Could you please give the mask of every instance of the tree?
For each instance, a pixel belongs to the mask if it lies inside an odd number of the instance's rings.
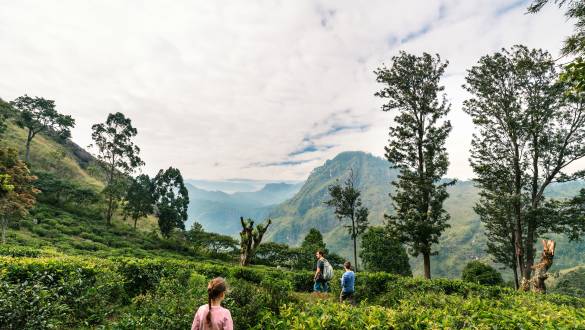
[[[8,119],[14,115],[14,111],[10,104],[6,102],[0,98],[0,136],[5,132],[7,127]]]
[[[318,250],[322,250],[326,254],[328,254],[328,250],[326,249],[326,245],[323,240],[323,236],[319,230],[315,228],[311,228],[305,237],[301,245],[301,249],[310,253],[314,253]]]
[[[95,124],[92,127],[92,138],[98,150],[97,157],[106,174],[106,186],[103,192],[107,199],[106,219],[107,223],[111,225],[111,219],[119,201],[123,196],[126,177],[135,171],[135,169],[143,165],[143,161],[138,157],[140,150],[132,140],[137,134],[137,130],[132,125],[130,119],[125,117],[122,113],[118,112],[114,114],[109,114],[105,123]]]
[[[34,206],[36,199],[36,195],[39,191],[32,185],[36,177],[31,175],[26,164],[18,159],[18,152],[14,149],[9,148],[7,149],[0,149],[0,219],[2,230],[2,244],[6,243],[6,234],[9,222],[23,217],[28,214],[28,210]]]
[[[126,195],[126,203],[124,206],[124,214],[130,216],[134,222],[134,227],[136,230],[137,224],[137,220],[140,218],[145,217],[153,213],[154,199],[154,185],[148,175],[142,174],[133,179]]]
[[[500,273],[494,268],[479,261],[470,261],[464,268],[462,272],[462,280],[468,282],[484,285],[502,285],[504,282],[502,277]]]
[[[315,259],[314,255],[317,250],[320,250],[324,252],[327,258],[329,257],[329,251],[326,247],[326,245],[323,240],[323,236],[319,230],[315,228],[311,228],[307,234],[304,238],[299,249],[300,255],[298,261],[295,265],[295,267],[301,269],[310,270],[315,268]]]
[[[560,217],[559,203],[547,201],[543,193],[552,183],[576,180],[585,176],[585,171],[566,173],[567,166],[585,156],[585,111],[580,97],[565,92],[568,87],[565,83],[558,83],[554,62],[547,52],[540,50],[530,50],[524,46],[515,46],[510,51],[506,50],[482,57],[477,65],[469,70],[464,87],[473,96],[464,102],[464,111],[469,114],[479,131],[473,136],[471,165],[476,175],[475,180],[482,192],[482,199],[476,209],[482,211],[479,215],[493,238],[498,237],[501,242],[514,240],[514,260],[525,288],[530,281],[534,259],[534,245],[538,236],[548,232],[562,233],[575,231],[584,224],[571,219]],[[508,242],[499,245],[499,252],[511,251]],[[488,227],[500,221],[495,228]]]
[[[46,132],[54,134],[64,139],[70,137],[70,128],[74,127],[75,121],[71,116],[58,113],[55,109],[55,104],[53,100],[47,100],[43,98],[35,97],[30,97],[26,94],[15,99],[11,104],[15,109],[19,111],[19,117],[16,122],[20,127],[28,130],[25,148],[25,162],[30,163],[30,146],[31,142],[36,135],[41,132]]]
[[[394,239],[381,227],[370,227],[363,236],[362,241],[360,255],[365,270],[375,272],[381,271],[406,276],[412,276],[409,259],[405,249],[398,241]]]
[[[569,87],[566,93],[581,94],[585,92],[585,62],[582,57],[585,53],[585,3],[582,1],[568,0],[554,0],[553,2],[560,7],[567,6],[565,14],[567,20],[576,20],[574,33],[565,40],[561,52],[563,56],[572,55],[578,56],[564,66],[563,71],[560,75],[560,80],[566,83]],[[528,13],[538,13],[551,0],[535,0],[528,8]]]
[[[355,181],[352,169],[349,175],[343,186],[338,181],[328,188],[331,199],[324,202],[327,206],[334,208],[335,214],[339,221],[348,220],[351,222],[344,226],[347,230],[353,242],[354,266],[356,271],[358,271],[357,248],[357,238],[367,229],[368,223],[368,216],[369,212],[367,208],[362,206],[361,195],[360,191],[355,186]]]
[[[443,119],[451,109],[444,95],[438,96],[445,88],[439,84],[448,62],[442,62],[439,55],[433,56],[426,53],[419,57],[402,51],[398,56],[393,57],[392,67],[388,68],[384,66],[376,70],[377,81],[385,86],[374,95],[389,101],[381,107],[383,111],[398,111],[393,121],[397,124],[389,129],[389,144],[386,148],[386,157],[391,167],[399,169],[398,181],[392,183],[396,190],[391,196],[395,211],[394,215],[385,215],[387,228],[392,235],[409,247],[409,251],[414,257],[423,254],[425,278],[431,279],[430,255],[435,253],[432,248],[448,225],[449,215],[443,208],[443,202],[448,196],[447,187],[454,184],[456,180],[443,180],[442,177],[446,174],[449,163],[445,145],[446,138],[451,130],[450,121]]]
[[[248,266],[262,240],[263,236],[271,223],[271,219],[269,219],[263,224],[258,224],[254,229],[254,221],[251,219],[245,219],[241,216],[240,221],[242,226],[242,230],[240,233],[240,266]]]
[[[159,227],[162,234],[168,238],[172,230],[176,228],[184,230],[184,223],[188,217],[187,211],[189,203],[189,199],[188,192],[186,188],[181,174],[179,170],[170,166],[166,171],[160,170],[154,179],[154,189],[155,213],[158,218]]]

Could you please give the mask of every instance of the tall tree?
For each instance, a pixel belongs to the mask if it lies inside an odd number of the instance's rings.
[[[97,157],[106,174],[106,185],[104,192],[107,200],[106,219],[108,224],[111,224],[111,219],[120,199],[123,197],[125,183],[127,176],[134,172],[135,169],[144,164],[139,156],[140,149],[134,144],[133,139],[137,134],[137,130],[132,125],[130,119],[125,117],[123,113],[118,112],[114,114],[109,114],[105,123],[94,124],[92,127],[92,138],[98,150]]]
[[[412,276],[411,268],[409,263],[409,259],[405,249],[398,241],[390,236],[383,227],[371,227],[363,234],[360,254],[365,270],[375,272],[381,271],[406,276]]]
[[[33,186],[33,182],[36,180],[36,176],[31,175],[26,164],[18,159],[18,154],[16,150],[8,148],[9,149],[0,149],[0,219],[2,230],[2,244],[6,243],[6,233],[10,221],[14,221],[27,215],[29,209],[34,206],[36,199],[36,195],[39,191]]]
[[[75,121],[71,116],[61,114],[56,110],[54,101],[38,97],[30,97],[26,95],[16,98],[11,104],[15,109],[19,111],[19,116],[16,123],[21,127],[27,129],[27,137],[25,147],[25,162],[30,163],[30,146],[33,139],[38,133],[47,132],[55,134],[64,139],[70,137],[70,128],[74,127]]]
[[[254,255],[256,250],[260,244],[262,240],[263,236],[271,223],[271,219],[269,219],[263,224],[259,224],[254,227],[254,221],[251,219],[245,219],[241,216],[240,221],[242,226],[242,230],[240,233],[240,244],[241,248],[240,259],[240,265],[245,266],[249,265]]]
[[[157,215],[160,230],[163,236],[169,237],[173,229],[177,228],[183,230],[185,229],[184,224],[188,217],[187,210],[189,203],[189,199],[188,192],[186,188],[181,174],[179,170],[170,166],[166,171],[160,170],[154,179],[154,188],[155,214]]]
[[[357,248],[357,239],[368,228],[368,216],[369,212],[367,208],[362,206],[361,193],[355,186],[355,180],[353,170],[350,170],[349,176],[343,185],[338,182],[329,187],[330,199],[324,202],[327,206],[334,208],[335,214],[339,221],[349,221],[349,224],[344,225],[348,232],[353,242],[354,266],[356,271],[358,271]]]
[[[384,66],[376,70],[377,81],[385,86],[374,95],[389,101],[381,107],[383,111],[396,111],[395,124],[389,130],[389,144],[386,148],[386,157],[393,168],[399,169],[398,181],[392,182],[397,191],[391,195],[395,211],[394,215],[385,215],[389,232],[409,247],[409,252],[414,256],[423,255],[425,278],[431,279],[430,255],[433,254],[432,245],[437,243],[443,231],[450,226],[446,223],[450,217],[443,207],[444,200],[448,198],[447,187],[454,184],[456,180],[441,180],[447,171],[449,163],[445,145],[446,138],[451,130],[451,123],[443,118],[451,111],[445,95],[438,96],[445,89],[440,84],[440,79],[449,62],[442,62],[439,55],[433,56],[426,53],[419,57],[402,51],[398,56],[393,57],[390,69]]]
[[[477,65],[469,70],[464,87],[473,96],[464,102],[464,111],[470,115],[479,130],[473,137],[471,164],[476,175],[476,181],[483,192],[481,203],[495,206],[489,213],[481,215],[483,223],[493,223],[496,213],[504,214],[508,219],[507,227],[513,227],[513,233],[491,231],[490,233],[506,240],[513,236],[514,242],[514,256],[525,290],[530,282],[534,257],[534,245],[539,234],[550,232],[564,233],[581,224],[558,217],[557,204],[547,202],[543,192],[553,182],[576,180],[585,176],[585,171],[566,173],[567,166],[585,156],[585,112],[581,98],[566,92],[565,83],[557,83],[555,65],[548,53],[541,50],[530,50],[524,46],[515,46],[510,51],[506,50],[482,57]]]
[[[124,206],[124,214],[130,216],[134,222],[134,228],[136,229],[138,219],[145,217],[153,213],[154,199],[154,186],[152,181],[147,174],[142,174],[133,179],[128,189],[126,196],[126,203]]]

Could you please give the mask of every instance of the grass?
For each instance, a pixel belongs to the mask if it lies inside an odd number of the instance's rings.
[[[97,190],[101,190],[104,185],[96,178],[88,173],[87,169],[82,168],[75,156],[70,149],[47,135],[39,134],[32,140],[30,153],[32,169],[51,172],[60,175],[61,178],[68,179],[86,186],[91,187]],[[21,158],[24,158],[26,137],[27,131],[10,122],[7,130],[2,136],[0,140],[0,147],[10,147],[18,150]]]

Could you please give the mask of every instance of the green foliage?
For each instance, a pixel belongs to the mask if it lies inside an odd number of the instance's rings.
[[[14,110],[11,105],[0,98],[0,137],[7,129],[8,120],[14,115]]]
[[[137,220],[150,214],[153,213],[154,199],[154,184],[146,174],[141,174],[132,180],[132,182],[127,191],[126,196],[126,203],[124,207],[124,215],[130,216],[134,221],[134,228],[137,228]]]
[[[368,226],[368,219],[369,211],[366,207],[362,206],[361,193],[355,186],[355,180],[353,170],[350,170],[350,174],[343,186],[338,182],[332,185],[328,188],[331,199],[324,202],[327,206],[334,208],[334,213],[339,221],[347,220],[350,223],[343,226],[347,229],[353,243],[354,266],[357,272],[358,265],[357,252],[357,238],[364,233]]]
[[[0,148],[0,169],[2,185],[2,189],[0,189],[0,223],[2,234],[2,244],[6,243],[6,233],[10,222],[16,221],[28,215],[29,209],[33,207],[36,201],[36,195],[38,191],[32,184],[37,178],[30,174],[28,167],[24,162],[20,161],[16,150],[9,148]]]
[[[554,285],[547,291],[550,293],[554,293],[574,296],[576,297],[585,298],[585,267],[577,267],[579,268],[572,269],[560,275],[554,281]]]
[[[106,175],[106,187],[103,191],[107,199],[106,219],[109,225],[110,223],[118,202],[124,195],[127,177],[130,174],[137,168],[144,164],[139,157],[140,149],[136,146],[132,140],[137,134],[137,130],[132,125],[130,119],[125,117],[123,113],[118,112],[114,114],[109,114],[105,123],[94,124],[92,127],[92,138],[97,149],[97,158]]]
[[[554,295],[538,296],[516,292],[508,288],[492,287],[452,280],[426,280],[383,273],[358,273],[355,286],[361,306],[353,308],[346,304],[340,305],[332,301],[307,304],[299,302],[309,297],[292,291],[310,291],[312,272],[292,272],[263,267],[243,267],[207,262],[197,262],[168,258],[108,258],[52,257],[22,258],[0,257],[0,327],[4,329],[101,327],[119,329],[154,328],[183,329],[189,327],[196,309],[207,302],[206,281],[219,275],[228,279],[229,291],[223,305],[231,311],[236,328],[286,329],[304,327],[332,329],[386,327],[405,328],[416,324],[426,328],[446,327],[455,328],[472,327],[485,328],[492,323],[506,329],[516,324],[525,328],[547,328],[585,325],[585,300],[566,296]],[[335,293],[339,291],[339,284],[333,283]]]
[[[95,188],[86,186],[74,181],[62,178],[50,172],[42,171],[35,171],[34,173],[37,178],[34,185],[41,192],[38,197],[38,201],[50,204],[72,213],[98,218],[101,217],[100,213],[102,210],[102,200],[101,195],[97,192]]]
[[[478,261],[472,261],[467,264],[463,270],[462,275],[462,280],[468,282],[480,284],[485,285],[503,285],[503,280],[501,274],[497,270],[490,266]]]
[[[18,111],[18,117],[16,123],[22,128],[27,129],[28,133],[25,148],[26,148],[25,157],[26,162],[30,163],[30,150],[31,142],[37,134],[43,132],[53,134],[63,139],[70,138],[70,128],[74,127],[75,121],[71,116],[58,113],[55,109],[55,105],[54,101],[38,97],[30,97],[26,94],[17,98],[11,102],[11,106]]]
[[[153,180],[154,192],[154,198],[160,231],[165,237],[169,237],[172,230],[176,228],[183,230],[185,229],[184,223],[187,219],[187,210],[189,203],[189,199],[188,192],[184,184],[182,176],[179,170],[170,166],[167,170],[160,170]]]
[[[496,261],[514,269],[518,267],[523,278],[529,279],[534,259],[534,243],[539,235],[550,232],[561,233],[574,233],[585,229],[584,224],[572,217],[564,217],[557,203],[547,200],[545,192],[553,181],[572,181],[582,177],[585,173],[581,171],[570,173],[567,166],[585,156],[585,146],[581,141],[585,139],[585,111],[579,97],[564,95],[565,85],[557,82],[556,66],[550,54],[538,49],[529,49],[524,46],[515,46],[510,49],[484,56],[469,70],[464,87],[472,96],[464,102],[464,111],[470,115],[479,130],[472,141],[471,164],[476,175],[475,180],[481,190],[481,199],[475,210],[486,225],[489,243],[488,252],[494,256]]]
[[[376,69],[377,81],[385,86],[374,95],[386,99],[388,103],[382,106],[383,111],[399,111],[394,119],[396,126],[391,127],[389,133],[390,139],[389,146],[385,148],[386,156],[392,167],[400,170],[399,180],[392,183],[397,189],[391,196],[396,214],[386,216],[389,231],[402,242],[409,246],[409,252],[415,257],[422,253],[424,258],[425,277],[430,278],[430,256],[433,252],[432,245],[437,243],[443,231],[448,227],[449,214],[443,209],[443,203],[448,196],[447,187],[453,185],[455,181],[445,181],[442,177],[446,174],[449,163],[445,145],[447,137],[451,130],[451,123],[443,118],[451,111],[445,95],[439,96],[445,87],[438,84],[449,62],[442,62],[438,54],[434,57],[426,53],[419,57],[402,51],[398,56],[392,58],[393,64],[391,68],[383,67]]]
[[[364,267],[367,271],[380,272],[380,271],[407,276],[412,276],[408,256],[403,246],[397,241],[388,235],[382,227],[370,227],[367,232],[363,235],[360,254]]]

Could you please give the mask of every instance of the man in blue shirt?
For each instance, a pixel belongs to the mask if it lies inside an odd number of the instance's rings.
[[[347,300],[353,305],[355,304],[354,300],[355,282],[355,273],[351,269],[351,264],[348,260],[344,264],[344,269],[345,271],[341,278],[341,286],[342,288],[340,296],[340,301],[341,303]]]

